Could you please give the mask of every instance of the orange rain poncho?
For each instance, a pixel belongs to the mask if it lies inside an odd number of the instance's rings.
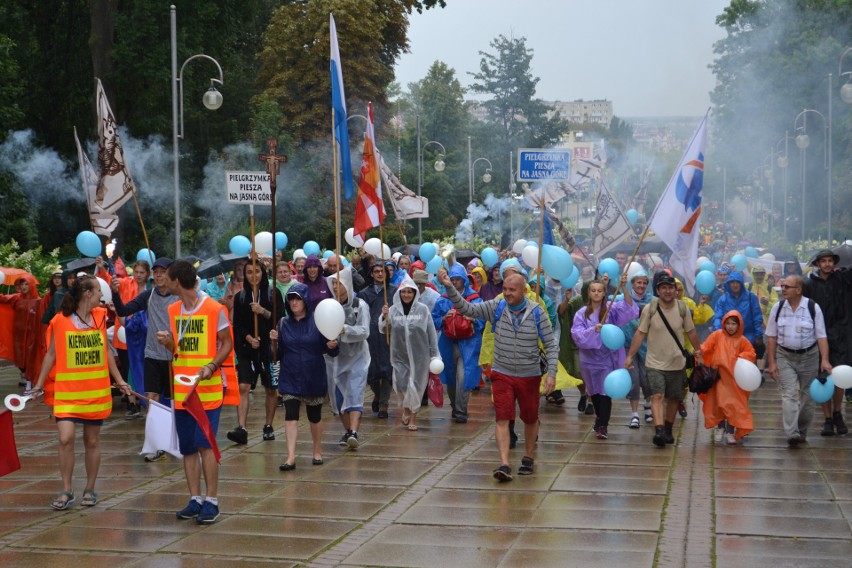
[[[749,393],[739,387],[734,378],[734,368],[738,358],[743,358],[753,362],[757,359],[753,345],[743,336],[744,323],[739,311],[731,310],[722,319],[723,324],[730,317],[736,318],[739,324],[735,335],[729,335],[723,328],[712,333],[702,345],[702,352],[705,365],[719,369],[719,379],[707,393],[698,395],[703,403],[703,411],[705,418],[705,428],[715,428],[723,419],[736,428],[735,439],[740,439],[754,430],[753,418],[748,403]]]
[[[4,305],[0,313],[0,337],[4,346],[0,351],[0,357],[12,360],[18,368],[22,369],[25,377],[32,380],[37,379],[45,349],[45,345],[41,321],[43,306],[37,290],[37,281],[28,271],[15,276],[15,282],[25,280],[29,285],[29,290],[26,296],[20,293],[0,296],[0,304]],[[4,269],[4,273],[13,273],[8,269]]]

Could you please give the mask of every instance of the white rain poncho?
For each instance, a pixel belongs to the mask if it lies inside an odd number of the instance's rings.
[[[390,359],[393,370],[393,390],[401,400],[401,406],[416,413],[421,405],[422,398],[428,383],[429,365],[432,358],[440,358],[436,333],[430,310],[423,304],[419,302],[419,290],[410,276],[406,275],[396,291],[393,304],[389,309],[388,315],[391,336],[390,347]],[[410,288],[416,293],[407,316],[405,314],[399,290]],[[381,333],[385,333],[385,318],[381,315],[378,326]]]
[[[329,397],[332,410],[335,415],[352,410],[363,410],[364,396],[367,380],[367,375],[371,358],[367,342],[370,326],[370,315],[369,306],[354,295],[352,283],[351,267],[345,267],[340,273],[340,285],[347,289],[347,301],[343,306],[345,315],[344,330],[338,339],[339,353],[337,357],[325,356],[327,374],[329,385]],[[333,294],[337,284],[337,274],[328,277],[328,285]],[[342,405],[338,394],[337,390],[342,396]]]

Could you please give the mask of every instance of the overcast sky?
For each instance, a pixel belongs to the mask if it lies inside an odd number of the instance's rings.
[[[725,36],[724,30],[715,24],[715,19],[730,2],[724,0],[447,0],[447,7],[410,15],[410,52],[402,55],[396,68],[396,77],[406,91],[408,83],[422,79],[433,62],[440,59],[454,69],[463,86],[469,85],[472,79],[468,73],[479,71],[480,51],[497,54],[488,44],[500,34],[510,37],[526,37],[528,48],[533,48],[532,73],[539,78],[536,95],[543,100],[610,99],[616,116],[701,116],[710,104],[709,93],[716,81],[708,67],[713,60],[712,44]]]

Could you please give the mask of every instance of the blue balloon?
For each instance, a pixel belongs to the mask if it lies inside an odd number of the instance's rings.
[[[715,287],[716,283],[715,275],[711,271],[703,270],[696,275],[695,285],[696,289],[702,294],[707,295],[712,293]]]
[[[350,266],[351,263],[350,262],[346,257],[341,257],[341,261],[343,266]]]
[[[437,247],[431,242],[428,242],[421,244],[418,253],[421,261],[422,261],[428,265],[433,259],[436,255],[437,251]],[[436,271],[429,271],[434,273]]]
[[[619,279],[620,275],[620,269],[616,260],[611,258],[606,258],[601,261],[598,267],[598,272],[601,277],[606,273],[609,277],[610,281],[615,281]]]
[[[323,259],[327,259],[328,258],[334,254],[334,251],[330,250],[326,250],[323,254],[322,257]]]
[[[500,273],[501,279],[505,279],[505,273],[504,275],[505,270],[509,267],[514,266],[518,272],[523,272],[523,268],[517,258],[510,258],[503,262],[500,266]]]
[[[143,260],[152,265],[152,261],[156,261],[157,258],[153,251],[149,251],[146,247],[138,251],[136,258],[137,261],[141,261]]]
[[[302,248],[305,254],[309,256],[313,254],[319,256],[321,251],[320,246],[317,242],[310,240],[305,242]]]
[[[708,260],[701,263],[698,268],[702,271],[708,271],[715,274],[716,268],[715,264],[711,261]]]
[[[525,246],[532,246],[537,247],[539,246],[537,242],[534,240],[527,240]]]
[[[542,251],[542,266],[547,274],[553,278],[561,281],[571,276],[574,268],[573,261],[570,254],[564,249],[560,247],[544,244]]]
[[[99,238],[93,231],[81,231],[76,238],[76,245],[79,251],[86,257],[98,257],[101,253],[101,243]]]
[[[832,398],[835,388],[833,380],[829,376],[824,384],[815,378],[811,383],[809,389],[812,400],[818,404],[821,404],[826,402]]]
[[[731,263],[735,266],[738,271],[742,272],[746,270],[747,266],[747,259],[745,255],[741,254],[735,254],[731,259]]]
[[[485,247],[481,252],[481,259],[484,264],[489,267],[495,266],[499,261],[499,256],[496,250],[490,247]]]
[[[626,216],[628,220],[631,224],[635,224],[638,220],[638,213],[635,209],[631,209],[626,212]]]
[[[433,255],[429,262],[426,263],[426,271],[433,274],[437,274],[438,271],[441,267],[442,261],[443,259],[439,256]]]
[[[611,324],[604,324],[601,329],[600,333],[603,344],[610,350],[617,350],[620,348],[624,347],[625,341],[625,334],[618,326]],[[612,397],[616,399],[621,397]]]
[[[579,280],[580,274],[577,266],[574,266],[571,275],[566,279],[561,282],[567,288],[572,288],[576,285]]]
[[[281,250],[285,249],[288,243],[288,238],[286,234],[282,232],[275,232],[275,246],[276,250]]]
[[[604,381],[604,390],[606,395],[614,399],[626,398],[632,387],[632,380],[629,373],[626,369],[621,368],[611,371],[606,377]]]
[[[749,246],[745,248],[744,253],[747,258],[758,258],[759,256],[757,249],[751,246]]]
[[[240,256],[245,256],[249,254],[251,250],[251,241],[247,237],[240,235],[235,235],[229,242],[229,249],[232,254]]]

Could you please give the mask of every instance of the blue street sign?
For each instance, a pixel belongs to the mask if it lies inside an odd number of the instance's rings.
[[[564,151],[537,149],[519,149],[518,172],[518,182],[526,181],[530,182],[550,180],[561,180],[568,181],[570,177],[570,169],[571,153],[568,149]]]

